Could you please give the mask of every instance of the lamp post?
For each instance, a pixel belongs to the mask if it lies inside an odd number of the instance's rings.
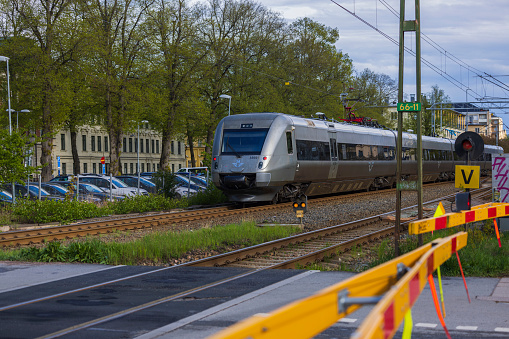
[[[12,134],[11,111],[10,92],[9,71],[9,58],[4,56],[0,56],[0,61],[5,61],[7,64],[7,77],[8,101],[9,121],[9,132],[11,136]],[[13,181],[12,183],[12,202],[14,205],[15,201],[15,185]]]
[[[137,140],[137,195],[141,194],[140,193],[140,160],[139,156],[140,152],[140,124],[138,121],[138,128],[137,135],[138,133]],[[148,123],[148,121],[146,120],[142,120],[141,123]]]
[[[230,117],[230,112],[231,100],[231,96],[229,95],[223,94],[219,96],[221,98],[230,100],[229,101],[229,107],[228,105],[229,111],[228,109],[229,114],[228,114]]]
[[[7,64],[7,77],[8,103],[9,121],[9,129],[10,135],[12,134],[11,115],[11,110],[10,95],[10,91],[9,72],[9,58],[4,56],[0,56],[0,61],[5,61]]]
[[[13,112],[17,113],[16,114],[16,128],[17,132],[19,128],[19,113],[30,113],[31,111],[27,109],[25,109],[18,111],[11,109],[10,108],[10,113]]]

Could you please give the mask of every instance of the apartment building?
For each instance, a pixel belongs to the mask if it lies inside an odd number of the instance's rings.
[[[144,172],[153,172],[159,170],[159,165],[162,147],[161,135],[150,128],[148,124],[141,124],[139,131],[139,144],[138,140],[138,130],[131,133],[125,133],[122,137],[122,145],[120,158],[122,174],[134,174],[138,172],[138,154],[139,156],[139,171]],[[103,173],[103,167],[100,160],[104,157],[105,162],[104,172],[108,174],[110,161],[109,156],[109,135],[102,126],[82,126],[77,133],[77,149],[79,156],[81,173]],[[53,167],[52,172],[54,176],[61,174],[73,174],[73,162],[70,131],[62,130],[56,134],[52,153]],[[186,165],[186,151],[185,143],[179,140],[171,140],[170,168],[174,172]],[[39,145],[32,160],[34,164],[38,165],[39,160],[36,155],[40,155],[41,150]]]

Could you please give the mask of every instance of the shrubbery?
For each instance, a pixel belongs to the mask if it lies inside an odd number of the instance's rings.
[[[205,191],[200,192],[188,199],[175,199],[161,195],[136,196],[130,197],[120,201],[106,202],[101,205],[97,205],[89,202],[70,200],[61,201],[43,200],[30,200],[21,198],[17,200],[15,205],[6,207],[1,212],[0,224],[9,224],[11,221],[19,223],[34,223],[39,224],[43,223],[56,222],[63,224],[85,219],[117,214],[140,213],[152,211],[165,211],[177,208],[185,208],[191,205],[202,205],[222,203],[227,201],[226,196],[218,189],[211,184]]]

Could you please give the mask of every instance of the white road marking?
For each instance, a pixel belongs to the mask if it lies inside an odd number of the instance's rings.
[[[418,327],[431,328],[436,328],[437,326],[437,324],[425,323],[418,323],[414,326]]]
[[[496,332],[509,332],[509,328],[499,327],[498,327],[493,330]]]
[[[457,326],[456,329],[459,330],[476,331],[478,328],[478,326]]]
[[[341,319],[337,322],[348,323],[353,323],[357,321],[357,319],[349,318],[343,318]]]

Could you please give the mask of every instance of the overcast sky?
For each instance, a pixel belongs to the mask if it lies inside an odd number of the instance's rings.
[[[423,0],[421,4],[421,51],[423,60],[422,71],[422,93],[429,93],[433,85],[438,85],[450,98],[452,102],[464,102],[468,92],[468,101],[489,100],[493,98],[509,98],[509,0]],[[334,0],[335,2],[328,0],[256,0],[272,10],[280,13],[289,21],[305,17],[339,30],[340,38],[337,44],[338,49],[350,56],[357,72],[367,68],[378,73],[385,73],[397,81],[398,75],[398,46],[338,5],[342,6],[395,40],[399,41],[399,19],[393,14],[392,9],[399,14],[400,0]],[[406,94],[415,93],[415,58],[406,52],[405,59],[404,90]],[[406,20],[415,20],[414,7],[415,1],[406,0]],[[415,51],[415,40],[414,33],[407,32],[405,46]],[[503,118],[509,127],[509,102],[505,110],[491,110]],[[492,82],[499,84],[506,89],[495,86]]]

